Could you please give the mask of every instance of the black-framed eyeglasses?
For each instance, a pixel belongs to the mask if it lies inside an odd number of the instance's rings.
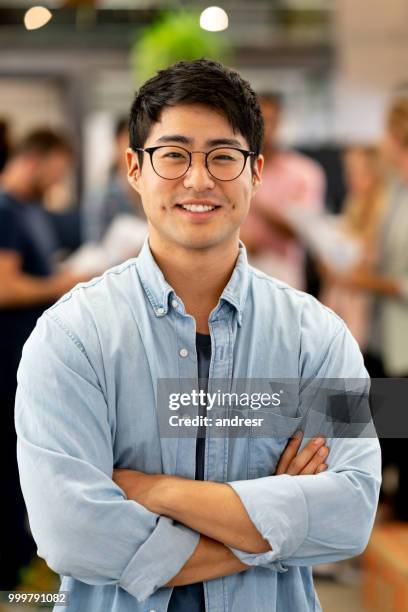
[[[216,179],[222,181],[231,181],[237,178],[242,174],[248,157],[256,156],[256,153],[243,149],[232,147],[217,147],[207,152],[203,151],[189,151],[183,147],[170,145],[162,145],[158,146],[145,148],[136,148],[135,151],[141,151],[149,154],[152,167],[156,174],[162,178],[169,180],[179,179],[187,173],[192,163],[192,153],[201,153],[205,155],[205,166],[211,176]]]

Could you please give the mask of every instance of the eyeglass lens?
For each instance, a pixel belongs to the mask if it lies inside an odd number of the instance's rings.
[[[156,173],[163,178],[172,179],[180,178],[188,171],[190,163],[190,157],[189,152],[181,147],[173,146],[165,146],[157,149],[153,152],[152,159],[152,164]],[[213,177],[222,180],[232,180],[240,175],[244,167],[246,159],[245,155],[241,151],[231,148],[217,148],[207,154],[207,166],[210,173]]]

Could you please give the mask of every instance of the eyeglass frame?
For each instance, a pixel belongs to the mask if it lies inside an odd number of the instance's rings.
[[[158,145],[158,146],[143,148],[138,148],[132,149],[134,152],[139,151],[148,153],[149,155],[152,168],[159,177],[165,180],[178,180],[187,174],[192,164],[192,153],[201,153],[205,155],[205,167],[212,178],[224,182],[229,182],[237,179],[244,171],[248,158],[259,155],[252,151],[235,147],[228,146],[220,147],[216,147],[207,152],[203,151],[190,151],[178,145]],[[177,177],[171,178],[164,177],[159,174],[154,167],[153,162],[153,155],[156,150],[163,148],[169,148],[167,147],[179,148],[186,152],[189,156],[189,164],[184,173]],[[244,156],[244,161],[242,169],[238,175],[231,179],[220,179],[212,174],[208,166],[208,155],[214,151],[224,149],[232,149],[241,152]]]

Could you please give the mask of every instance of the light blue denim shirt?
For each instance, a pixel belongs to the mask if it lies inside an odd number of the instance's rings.
[[[62,577],[61,590],[69,592],[70,604],[61,610],[95,612],[166,612],[171,590],[164,586],[185,564],[198,544],[198,533],[166,517],[158,516],[130,499],[111,481],[114,466],[195,478],[195,438],[164,438],[159,435],[156,411],[156,385],[158,378],[196,379],[195,319],[186,313],[182,302],[165,280],[146,242],[139,256],[72,290],[41,317],[25,346],[19,370],[16,415],[21,483],[39,556]],[[271,476],[287,439],[299,427],[299,417],[290,416],[283,440],[263,437],[235,438],[206,436],[205,479],[231,483],[256,527],[271,546],[271,551],[261,554],[234,553],[251,566],[247,571],[203,583],[208,612],[301,612],[321,610],[312,582],[312,565],[358,555],[367,544],[376,510],[380,480],[380,453],[377,438],[330,440],[329,471],[315,476]],[[235,269],[209,319],[212,347],[210,379],[255,378],[367,378],[359,348],[341,320],[316,300],[250,267],[242,243]],[[275,419],[274,413],[264,409],[264,417]]]

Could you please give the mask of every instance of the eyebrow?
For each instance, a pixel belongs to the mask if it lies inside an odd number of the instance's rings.
[[[194,139],[188,138],[188,137],[176,134],[172,134],[174,135],[164,135],[157,139],[156,143],[165,143],[176,142],[184,144],[192,144],[193,140]]]
[[[241,148],[243,147],[243,144],[238,140],[234,138],[219,138],[215,139],[211,139],[206,141],[206,146],[212,147],[223,146],[233,146]],[[156,143],[169,143],[176,142],[181,144],[185,144],[192,145],[194,140],[191,138],[178,134],[174,134],[170,135],[164,135],[157,139]]]

